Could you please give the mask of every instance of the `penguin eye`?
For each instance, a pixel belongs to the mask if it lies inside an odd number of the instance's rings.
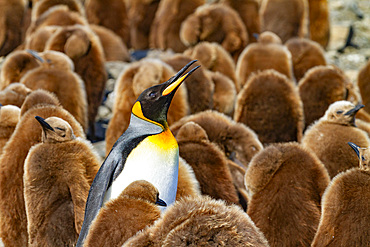
[[[156,96],[156,92],[150,92],[148,96],[151,98],[155,98]]]
[[[57,129],[63,131],[65,131],[65,129],[58,127],[54,127]]]
[[[343,112],[343,110],[339,110],[335,113],[340,114],[344,113]]]

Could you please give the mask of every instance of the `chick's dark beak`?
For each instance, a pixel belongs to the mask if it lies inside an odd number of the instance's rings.
[[[167,206],[166,202],[159,198],[158,198],[155,204],[165,207]]]
[[[41,125],[44,130],[50,130],[54,132],[55,131],[42,117],[36,116],[35,118]]]
[[[353,116],[362,108],[365,106],[361,104],[359,104],[357,105],[353,108],[346,112],[344,115],[348,115]]]

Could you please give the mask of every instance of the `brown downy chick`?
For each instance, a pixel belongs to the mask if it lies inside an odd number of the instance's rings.
[[[167,81],[174,73],[174,71],[171,66],[158,59],[146,59],[130,64],[130,66],[122,72],[117,80],[114,91],[115,93],[115,100],[113,110],[113,116],[109,122],[106,134],[106,153],[107,155],[119,137],[127,128],[129,124],[131,113],[131,109],[139,95],[147,88]],[[168,124],[170,125],[188,114],[189,108],[187,100],[187,93],[185,85],[181,85],[174,97],[168,112]]]
[[[259,35],[258,39],[258,43],[254,43],[247,46],[240,55],[236,65],[236,74],[240,88],[244,86],[252,73],[264,70],[273,69],[283,74],[289,78],[293,80],[293,70],[291,54],[287,48],[281,44],[281,40],[276,34],[267,31]]]
[[[33,108],[45,105],[61,106],[61,105],[58,99],[55,94],[45,90],[41,89],[37,89],[28,95],[23,103],[21,107],[21,116],[22,116],[29,110]]]
[[[322,47],[317,43],[308,39],[302,38],[293,38],[288,40],[285,44],[292,56],[293,70],[296,81],[297,83],[301,79],[310,68],[321,65],[326,66],[326,61],[324,51]]]
[[[370,146],[370,140],[366,132],[356,127],[355,122],[355,116],[358,110],[364,106],[362,105],[355,105],[347,101],[337,101],[329,106],[324,116],[321,118],[307,129],[302,140],[303,145],[311,149],[324,164],[331,178],[332,178],[341,172],[358,166],[358,161],[353,154],[351,149],[347,144],[347,142],[351,142],[356,143],[362,146]]]
[[[40,16],[51,8],[58,5],[62,5],[67,7],[70,11],[79,13],[79,14],[83,16],[85,15],[85,11],[82,5],[80,0],[54,0],[52,1],[48,0],[37,0],[36,2],[35,0],[32,9],[32,20],[37,20]]]
[[[261,232],[255,225],[247,214],[239,207],[235,205],[227,205],[223,200],[214,200],[207,196],[189,197],[176,202],[167,209],[161,218],[154,223],[154,225],[139,232],[125,243],[123,247],[136,246],[151,247],[170,246],[210,246],[233,246],[237,247],[246,246],[265,247],[269,246],[267,241]]]
[[[300,142],[303,134],[304,123],[302,102],[299,96],[298,91],[293,82],[283,75],[273,70],[266,70],[251,75],[242,90],[238,95],[234,115],[234,120],[242,123],[254,130],[258,136],[259,140],[265,145],[271,143],[295,141]]]
[[[149,39],[150,29],[155,17],[155,14],[159,6],[160,0],[125,0],[126,8],[128,17],[130,36],[130,44],[132,49],[137,50],[144,50],[149,48]]]
[[[260,5],[260,1],[258,0],[242,0],[244,1],[236,0],[221,0],[220,2],[229,6],[236,10],[241,18],[246,28],[247,34],[248,32],[248,37],[249,43],[258,41],[255,39],[254,34],[259,34],[261,29],[260,18],[259,13]]]
[[[183,44],[182,40],[180,38],[180,31],[182,24],[186,18],[194,12],[197,8],[205,3],[205,0],[161,0],[152,23],[149,36],[149,48],[158,48],[162,50],[171,49],[175,52],[183,52],[187,46]]]
[[[199,182],[202,194],[204,195],[208,195],[215,199],[222,199],[229,203],[238,204],[238,197],[236,192],[228,165],[227,159],[222,152],[215,144],[210,142],[204,129],[194,122],[188,122],[180,128],[176,136],[179,147],[179,154],[193,169],[196,177]]]
[[[316,120],[323,116],[330,104],[340,100],[348,100],[353,102],[357,102],[350,99],[350,95],[353,94],[352,84],[343,72],[338,68],[331,66],[316,66],[308,71],[298,84],[299,93],[302,100],[304,109],[305,129]]]
[[[230,54],[219,44],[214,42],[212,43],[204,41],[197,44],[193,47],[191,47],[184,51],[184,55],[188,55],[190,57],[199,61],[201,65],[211,71],[215,72],[219,72],[225,75],[233,81],[237,90],[239,91],[240,86],[237,82],[235,71],[235,64]]]
[[[262,0],[261,3],[260,13],[261,19],[261,32],[268,31],[273,32],[279,36],[284,44],[288,39],[295,37],[306,37],[308,33],[308,4],[306,0]]]
[[[46,59],[39,58],[44,62],[39,67],[32,70],[27,73],[21,78],[20,82],[32,90],[43,89],[53,93],[56,95],[64,109],[70,112],[83,127],[86,132],[88,128],[87,111],[88,107],[87,102],[87,98],[84,83],[78,75],[71,70],[71,65],[73,68],[73,64],[69,58],[66,60],[61,60],[64,58],[65,54],[53,51],[48,51],[43,54]],[[69,63],[65,61],[70,61]]]
[[[202,112],[192,115],[183,118],[174,124],[170,126],[171,132],[176,136],[180,128],[185,124],[189,122],[194,122],[201,126],[206,132],[209,140],[214,143],[224,152],[225,156],[245,168],[249,165],[248,164],[254,155],[264,148],[253,130],[243,124],[235,122],[229,117],[216,111],[207,110],[209,111]]]
[[[24,164],[24,198],[27,217],[28,242],[30,246],[75,246],[83,222],[85,206],[91,184],[100,166],[100,159],[97,153],[93,149],[91,143],[81,138],[76,138],[71,127],[68,122],[58,117],[49,117],[46,119],[36,116],[36,120],[40,123],[42,130],[41,143],[34,145],[29,151]]]
[[[325,189],[330,181],[328,174],[324,166],[317,157],[307,149],[303,148],[300,144],[292,142],[293,143],[273,144],[266,148],[254,157],[246,171],[245,178],[245,182],[249,197],[248,208],[247,212],[255,224],[263,233],[271,246],[309,246],[313,239],[319,223],[321,210],[320,205],[321,199]]]
[[[370,242],[370,216],[369,212],[370,190],[369,148],[361,148],[353,143],[348,143],[356,152],[360,161],[360,167],[356,167],[339,174],[333,179],[324,194],[322,200],[322,213],[319,226],[313,242],[311,246],[315,247],[320,246],[368,246]]]
[[[161,216],[161,211],[157,205],[166,206],[166,203],[161,199],[157,189],[150,183],[144,180],[138,180],[133,182],[115,199],[108,202],[102,207],[94,221],[93,221],[88,234],[84,243],[84,246],[89,247],[108,246],[115,247],[122,246],[127,240],[138,232],[152,225]]]
[[[206,4],[196,9],[194,13],[190,14],[182,23],[180,31],[180,37],[182,42],[188,47],[196,45],[200,41],[218,42],[225,50],[230,53],[234,60],[237,61],[239,55],[248,43],[248,35],[244,24],[239,15],[235,10],[228,6],[223,4]]]
[[[30,70],[36,68],[40,65],[40,61],[36,59],[33,55],[26,51],[23,50],[19,51],[15,51],[8,55],[5,59],[1,67],[0,90],[4,90],[8,85],[14,82],[19,82],[23,75]]]
[[[88,119],[91,138],[95,138],[95,118],[99,107],[101,103],[107,78],[107,73],[104,64],[105,60],[103,50],[99,39],[87,26],[75,25],[73,26],[63,27],[53,34],[53,36],[48,40],[45,50],[54,50],[62,52],[69,56],[72,60],[75,66],[75,72],[81,77],[85,84],[88,106]]]
[[[23,20],[25,16],[26,8],[26,0],[1,0],[0,3],[0,57],[6,56],[10,53],[16,48],[23,42],[22,31]]]
[[[8,105],[4,106],[0,106],[0,156],[2,153],[2,151],[4,147],[10,138],[13,133],[20,118],[20,108],[16,106],[11,105]]]
[[[368,113],[370,113],[370,61],[368,62],[367,62],[365,66],[361,68],[358,74],[357,81],[357,83],[362,100],[362,103],[365,105],[364,110]]]
[[[40,52],[44,51],[46,43],[51,36],[61,27],[59,26],[44,26],[39,28],[34,32],[25,38],[25,49],[28,49]]]
[[[120,37],[126,46],[130,48],[130,35],[128,19],[125,2],[122,0],[86,0],[84,4],[85,6],[87,19],[90,24],[94,24],[98,25],[103,26],[111,30]]]
[[[129,62],[130,60],[130,55],[126,46],[123,42],[121,38],[111,30],[105,27],[97,25],[91,24],[89,25],[93,32],[98,36],[103,48],[106,61],[118,61]]]
[[[2,172],[0,174],[0,236],[5,246],[27,246],[28,242],[27,221],[27,217],[25,209],[23,176],[24,174],[24,162],[30,148],[41,141],[41,129],[33,117],[40,116],[43,118],[47,118],[51,116],[59,117],[70,123],[74,133],[78,137],[84,137],[85,135],[81,126],[70,113],[63,109],[59,106],[42,103],[40,102],[23,114],[13,134],[4,148],[3,153],[0,158],[0,168]],[[29,95],[25,100],[24,105],[29,105],[28,99],[35,101],[34,96],[39,96],[41,91],[37,90]],[[44,91],[44,98],[51,93]],[[54,99],[50,99],[46,102],[52,102]]]
[[[309,23],[310,39],[317,42],[324,48],[328,47],[330,36],[330,16],[329,11],[330,13],[329,7],[328,0],[308,0],[309,12]]]
[[[23,84],[19,83],[11,83],[11,84],[4,89],[5,90],[0,91],[0,103],[3,105],[14,105],[18,107],[21,107],[25,99],[32,91]]]
[[[208,75],[206,69],[204,69],[201,67],[195,71],[193,76],[187,79],[185,83],[187,90],[188,101],[190,109],[190,113],[192,114],[213,108],[213,97],[215,85],[211,79]],[[170,57],[165,57],[161,60],[168,64],[176,71],[180,70],[184,66],[192,60],[191,58],[185,55],[181,54],[176,54]]]

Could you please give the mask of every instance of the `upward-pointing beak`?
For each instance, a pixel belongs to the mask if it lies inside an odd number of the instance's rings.
[[[346,112],[344,115],[348,115],[352,116],[356,114],[360,109],[364,107],[364,105],[360,104],[357,105],[353,108]]]
[[[174,76],[168,81],[168,84],[162,93],[162,96],[165,96],[172,93],[173,91],[174,93],[177,89],[185,79],[197,69],[201,66],[199,66],[195,67],[183,76],[182,75],[191,65],[197,61],[198,60],[193,60],[186,65]]]
[[[41,125],[44,130],[50,130],[54,132],[55,130],[42,118],[38,116],[35,117],[35,118]]]
[[[42,63],[46,62],[45,61],[43,58],[41,58],[37,52],[33,50],[29,49],[26,50],[26,51],[31,54],[31,55]]]

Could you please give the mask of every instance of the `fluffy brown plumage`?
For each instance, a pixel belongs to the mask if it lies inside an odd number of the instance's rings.
[[[91,24],[90,23],[90,27],[97,36],[98,36],[103,48],[106,61],[120,61],[129,62],[130,60],[130,55],[126,46],[120,37],[108,28],[102,26]]]
[[[369,151],[368,146],[365,148],[358,148],[360,159],[360,167],[353,168],[337,175],[331,182],[324,194],[322,200],[322,213],[319,226],[313,242],[311,246],[315,247],[320,246],[368,246],[370,242],[370,216],[369,212],[370,190]],[[353,150],[351,155],[356,156]]]
[[[7,105],[5,106],[1,106],[0,109],[0,156],[2,153],[2,151],[5,145],[13,133],[20,118],[20,108],[16,106],[11,105]]]
[[[171,131],[175,137],[181,127],[188,122],[194,122],[200,125],[206,132],[209,140],[214,143],[224,152],[225,156],[241,165],[242,166],[247,167],[249,162],[256,153],[260,151],[263,147],[254,131],[243,124],[237,123],[227,116],[216,111],[207,110],[209,111],[202,112],[192,115],[183,118],[174,124],[170,126]]]
[[[134,235],[139,231],[153,224],[160,216],[161,212],[156,203],[160,197],[157,189],[150,183],[144,180],[139,180],[128,185],[122,193],[117,198],[106,203],[100,210],[98,215],[92,223],[88,234],[84,243],[84,246],[88,247],[101,246],[112,246],[110,247],[121,246],[128,239]]]
[[[281,39],[285,43],[289,39],[295,37],[306,37],[308,33],[308,5],[306,0],[262,0],[261,5],[260,11],[261,21],[261,32],[270,31],[276,33]]]
[[[240,89],[244,86],[248,79],[250,75],[254,72],[256,72],[269,69],[273,69],[287,76],[288,78],[293,79],[293,70],[291,58],[291,54],[287,48],[281,44],[280,38],[273,33],[269,32],[265,32],[260,34],[258,39],[258,43],[254,43],[247,46],[240,55],[236,65],[236,74],[238,81]]]
[[[234,83],[237,90],[240,88],[237,82],[235,71],[235,65],[233,60],[231,56],[220,44],[216,43],[212,43],[205,41],[199,43],[193,47],[189,48],[183,52],[184,54],[189,56],[194,59],[197,59],[201,65],[211,71],[215,72],[219,72],[225,75],[231,79]]]
[[[248,37],[249,43],[254,42],[256,42],[256,37],[255,39],[254,34],[259,34],[261,29],[260,18],[259,13],[260,5],[260,1],[258,0],[221,0],[220,2],[228,5],[238,12],[238,13],[242,20],[246,28],[247,34],[248,32]]]
[[[114,89],[115,95],[115,100],[113,110],[113,115],[109,123],[106,134],[106,154],[109,153],[113,145],[119,137],[128,127],[131,114],[131,109],[138,96],[148,87],[162,83],[166,81],[175,74],[174,70],[167,64],[157,59],[145,59],[131,64],[126,70],[122,72],[118,79]],[[184,84],[178,90],[173,99],[168,112],[168,123],[170,125],[188,114],[189,108],[187,100],[187,92]]]
[[[187,90],[187,94],[190,111],[192,114],[213,108],[213,95],[215,86],[213,82],[209,76],[207,76],[206,70],[201,67],[195,71],[193,76],[187,79],[185,83]],[[185,55],[181,54],[175,54],[174,56],[168,57],[163,58],[162,60],[171,66],[175,70],[173,71],[178,71],[192,60],[191,58]]]
[[[104,66],[105,59],[101,44],[98,38],[88,27],[79,25],[64,27],[55,32],[51,38],[48,41],[45,48],[47,50],[54,50],[63,52],[71,58],[75,66],[75,72],[84,80],[87,95],[88,109],[88,117],[90,133],[93,139],[94,137],[94,124],[98,109],[101,103],[107,78],[107,73]]]
[[[179,200],[180,198],[192,196],[197,196],[201,195],[201,192],[199,183],[197,180],[193,169],[183,158],[179,157],[179,164],[178,181],[176,197],[176,200]]]
[[[21,107],[27,95],[31,93],[31,90],[24,85],[25,84],[17,83],[12,83],[8,86],[4,89],[5,90],[0,91],[0,103],[3,105],[14,105],[18,107]]]
[[[330,32],[330,24],[329,7],[328,0],[308,0],[309,12],[309,23],[310,39],[319,43],[322,47],[326,48],[329,44]]]
[[[200,41],[216,42],[222,45],[223,48],[231,54],[236,62],[239,55],[248,43],[248,35],[245,26],[237,12],[229,6],[222,4],[206,4],[196,9],[196,11],[188,16],[181,25],[180,34],[181,41],[188,47],[196,45]]]
[[[232,178],[233,183],[238,195],[239,203],[245,211],[247,210],[248,200],[248,196],[244,182],[245,170],[242,166],[237,164],[230,160],[228,160],[228,165]]]
[[[366,132],[356,127],[355,126],[355,114],[359,108],[350,102],[346,101],[337,101],[329,106],[323,117],[309,127],[306,131],[302,140],[303,145],[311,149],[325,165],[331,178],[335,176],[339,173],[348,169],[358,166],[358,161],[353,154],[351,149],[347,144],[347,142],[352,142],[362,146],[370,146],[370,140]]]
[[[151,246],[155,247],[164,246],[233,246],[237,247],[246,246],[254,246],[256,247],[269,246],[264,236],[254,224],[246,213],[239,207],[234,205],[230,206],[226,205],[224,201],[211,199],[208,197],[203,196],[201,197],[189,197],[176,202],[167,209],[162,217],[154,223],[154,225],[138,233],[127,241],[124,245],[125,247],[132,246]]]
[[[69,123],[58,117],[50,117],[44,120],[53,130],[48,129],[41,125],[42,129],[42,142],[33,146],[29,151],[24,164],[24,199],[27,218],[27,224],[29,246],[74,246],[77,240],[83,221],[86,201],[91,184],[100,166],[100,160],[91,143],[81,138],[76,138]]]
[[[317,66],[310,69],[298,83],[299,93],[303,103],[304,108],[305,128],[306,128],[316,120],[323,116],[329,105],[338,100],[349,100],[355,102],[355,100],[351,99],[352,84],[343,72],[338,68],[331,66]]]
[[[234,120],[243,123],[255,131],[258,136],[260,141],[265,145],[270,143],[296,141],[300,142],[302,137],[304,125],[302,102],[294,83],[285,76],[273,70],[265,70],[251,75],[242,90],[238,95],[234,115]]]
[[[183,22],[188,16],[194,12],[196,8],[204,4],[206,0],[161,0],[155,15],[151,28],[149,36],[149,44],[150,48],[158,48],[163,50],[167,49],[171,49],[176,52],[182,52],[187,48],[182,42],[180,38],[180,29]]]
[[[85,3],[86,15],[89,23],[98,25],[103,26],[111,30],[115,33],[120,37],[127,47],[130,47],[129,42],[130,41],[129,34],[129,27],[127,13],[125,4],[123,0],[86,0]]]
[[[130,43],[131,47],[135,50],[143,50],[149,48],[149,37],[151,24],[152,24],[157,10],[159,5],[160,0],[125,0],[129,25],[130,37]]]
[[[1,70],[1,76],[0,89],[2,90],[6,88],[10,84],[14,82],[19,82],[21,78],[24,74],[30,70],[39,66],[39,61],[33,56],[28,52],[22,50],[20,51],[15,51],[8,55],[2,65]]]
[[[321,65],[326,65],[326,61],[324,51],[322,47],[317,43],[308,39],[304,38],[293,38],[288,40],[285,44],[292,56],[292,61],[294,76],[297,82],[299,81],[310,68]]]
[[[366,65],[361,68],[358,74],[357,83],[362,100],[363,104],[365,105],[364,109],[365,109],[367,113],[370,113],[370,60]]]
[[[322,195],[330,180],[327,172],[324,166],[316,156],[299,144],[294,143],[274,144],[269,146],[254,157],[246,171],[245,178],[246,187],[249,195],[249,201],[247,213],[264,234],[270,245],[271,246],[309,246],[313,239],[319,223],[321,210],[320,204]]]
[[[219,148],[215,144],[210,142],[204,129],[194,122],[188,122],[180,128],[176,136],[178,143],[180,156],[187,161],[187,162],[193,169],[196,177],[199,182],[202,194],[210,196],[215,199],[222,199],[230,203],[238,204],[238,198],[237,194],[228,165],[227,159]]]
[[[58,26],[44,26],[39,28],[34,32],[26,37],[25,44],[25,49],[28,49],[40,52],[44,51],[46,43],[53,33],[61,27]]]
[[[40,16],[51,8],[55,6],[60,5],[67,6],[68,10],[79,13],[80,15],[84,15],[85,11],[82,5],[80,0],[52,0],[54,1],[46,0],[37,0],[39,1],[34,1],[34,3],[32,7],[32,20],[37,20]]]
[[[84,137],[83,129],[70,113],[58,106],[40,103],[33,107],[23,114],[12,136],[3,150],[3,153],[0,159],[0,168],[2,172],[0,174],[0,236],[6,246],[27,246],[27,220],[26,216],[23,192],[23,185],[24,161],[30,148],[41,141],[41,129],[33,117],[38,116],[45,118],[52,116],[59,117],[69,122],[76,136]],[[24,105],[28,100],[33,98],[38,90],[29,95],[26,99]],[[48,94],[46,91],[44,94]]]
[[[22,34],[22,27],[25,15],[26,7],[26,0],[1,0],[0,3],[0,57],[8,55],[11,52],[19,45],[23,42]]]

